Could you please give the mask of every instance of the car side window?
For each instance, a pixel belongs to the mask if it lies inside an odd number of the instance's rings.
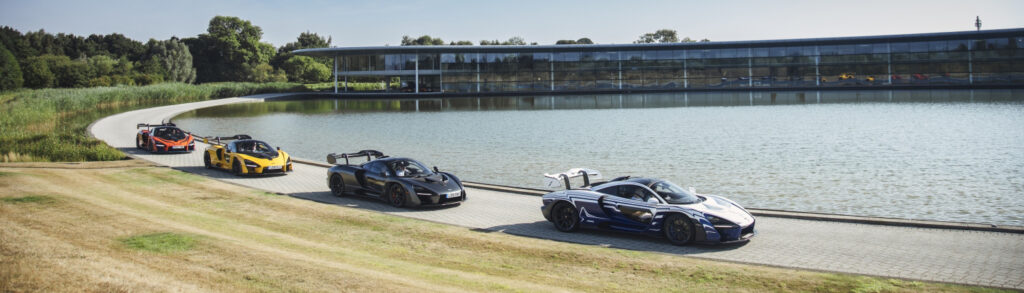
[[[236,149],[235,142],[232,142],[227,144],[226,148],[228,152],[236,152]]]
[[[366,164],[364,169],[370,174],[376,175],[380,175],[384,170],[384,164],[383,164],[379,162],[371,162],[367,164]]]
[[[636,200],[644,202],[653,197],[653,192],[645,188],[639,186],[633,185],[621,185],[616,195],[623,198],[627,199]]]
[[[613,187],[602,188],[604,189],[597,190],[597,192],[610,195],[617,195],[618,187],[620,186],[611,186]]]

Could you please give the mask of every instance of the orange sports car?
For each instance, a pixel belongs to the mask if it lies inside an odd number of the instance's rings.
[[[155,124],[151,124],[139,123],[136,128],[145,128],[138,132],[136,140],[136,148],[143,149],[154,153],[161,152],[192,152],[195,148],[195,142],[193,136],[189,133],[178,128],[173,123]]]

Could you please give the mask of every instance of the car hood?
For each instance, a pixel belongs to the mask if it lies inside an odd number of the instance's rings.
[[[441,173],[435,173],[428,176],[404,178],[402,179],[413,185],[425,188],[431,191],[439,194],[460,191],[462,188],[459,183],[446,175]]]
[[[703,213],[712,215],[726,220],[744,227],[753,223],[754,219],[752,215],[744,209],[730,200],[719,196],[701,194],[706,199],[699,203],[683,205],[679,205],[697,210]]]

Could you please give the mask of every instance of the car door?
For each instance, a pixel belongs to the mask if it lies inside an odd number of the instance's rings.
[[[648,229],[654,218],[657,210],[656,207],[657,203],[645,201],[652,198],[657,201],[652,190],[637,184],[624,184],[618,186],[617,195],[608,197],[604,202],[604,209],[609,215],[613,222],[612,226],[621,230],[634,231],[643,231]],[[639,194],[642,199],[638,200],[633,198],[633,194]]]
[[[365,171],[365,185],[363,186],[367,191],[378,194],[383,194],[386,183],[387,176],[385,163],[378,161],[367,163],[364,167]]]

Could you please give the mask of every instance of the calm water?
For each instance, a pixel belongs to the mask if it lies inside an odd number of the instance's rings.
[[[672,94],[472,98],[373,101],[335,100],[297,101],[222,106],[186,113],[174,120],[181,126],[202,135],[230,135],[245,133],[279,146],[298,157],[323,160],[327,153],[375,149],[394,156],[413,157],[471,181],[541,188],[543,172],[560,172],[576,166],[601,170],[608,178],[624,175],[659,177],[697,188],[698,192],[725,195],[748,207],[830,213],[1024,226],[1024,104],[1019,92],[940,92],[883,92],[790,93],[776,95],[772,106],[769,94]]]

